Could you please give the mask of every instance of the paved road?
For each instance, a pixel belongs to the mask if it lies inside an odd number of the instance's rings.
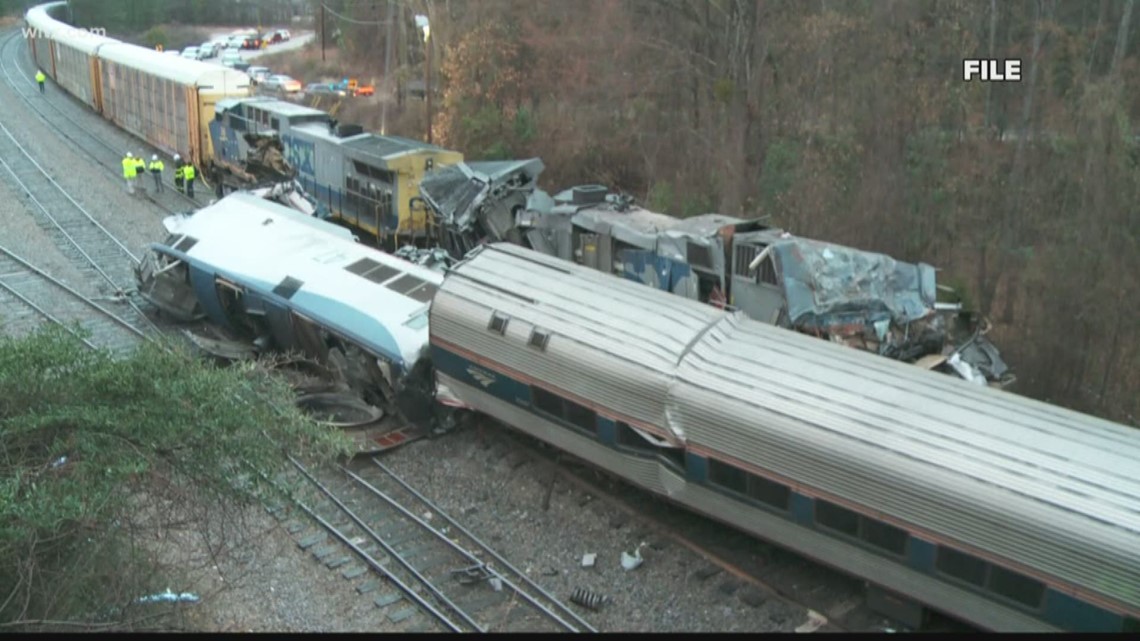
[[[242,50],[239,52],[243,59],[247,60],[251,60],[264,55],[282,52],[300,48],[315,38],[315,33],[311,32],[300,32],[295,35],[289,40],[285,42],[270,45],[264,49],[252,50]],[[210,39],[225,39],[230,34],[212,34]],[[220,65],[220,56],[208,60]]]

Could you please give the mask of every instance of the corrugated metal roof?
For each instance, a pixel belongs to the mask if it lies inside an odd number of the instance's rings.
[[[482,247],[477,254],[453,268],[441,289],[457,295],[467,295],[492,305],[505,313],[519,315],[552,331],[558,336],[626,357],[639,365],[670,372],[695,338],[725,313],[695,301],[657,296],[658,292],[643,285],[611,276],[510,244],[498,243]]]

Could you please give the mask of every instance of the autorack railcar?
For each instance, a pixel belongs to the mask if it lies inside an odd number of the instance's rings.
[[[508,244],[483,246],[449,272],[429,311],[432,355],[438,380],[458,401],[675,502],[868,581],[873,601],[893,603],[891,614],[916,626],[926,607],[990,630],[1137,631],[1140,611],[1140,431],[815,339]]]
[[[122,128],[169,155],[178,154],[199,167],[214,155],[207,125],[213,120],[215,104],[226,97],[244,97],[251,94],[251,82],[246,74],[219,66],[162,54],[151,49],[128,44],[67,25],[53,18],[50,13],[66,6],[65,1],[33,7],[27,13],[29,48],[36,63],[64,89]]]

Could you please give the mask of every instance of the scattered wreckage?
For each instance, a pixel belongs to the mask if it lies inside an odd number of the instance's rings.
[[[740,310],[752,318],[927,368],[949,373],[979,384],[1005,388],[1016,379],[986,335],[990,323],[955,302],[952,289],[937,284],[935,268],[924,263],[905,263],[885,255],[799,237],[757,221],[712,214],[681,219],[640,208],[632,199],[595,184],[575,187],[551,196],[536,187],[543,165],[538,159],[459,164],[437,169],[421,181],[421,196],[443,231],[441,242],[456,257],[485,242],[507,241],[710,304]]]

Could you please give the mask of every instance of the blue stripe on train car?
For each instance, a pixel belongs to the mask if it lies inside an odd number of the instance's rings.
[[[907,561],[908,565],[915,569],[929,574],[934,572],[936,546],[932,543],[911,535],[908,542]]]
[[[1118,632],[1122,630],[1123,622],[1123,617],[1077,599],[1066,594],[1055,591],[1050,588],[1046,594],[1045,617],[1048,622],[1071,631],[1092,632]]]
[[[617,446],[617,432],[615,422],[611,419],[601,416],[597,416],[597,432],[599,440],[606,445],[613,446]]]
[[[438,345],[431,344],[431,359],[436,370],[459,381],[480,389],[501,400],[525,407],[530,407],[531,399],[529,387],[507,376],[483,367]]]
[[[190,279],[195,295],[210,320],[230,330],[234,330],[221,306],[216,289],[215,274],[188,260]],[[185,260],[185,255],[181,254],[182,259]]]
[[[686,473],[688,480],[697,483],[706,483],[708,479],[708,459],[691,452],[686,452]]]
[[[791,497],[790,512],[796,522],[809,527],[814,524],[814,502],[812,498],[798,493],[792,492]]]

